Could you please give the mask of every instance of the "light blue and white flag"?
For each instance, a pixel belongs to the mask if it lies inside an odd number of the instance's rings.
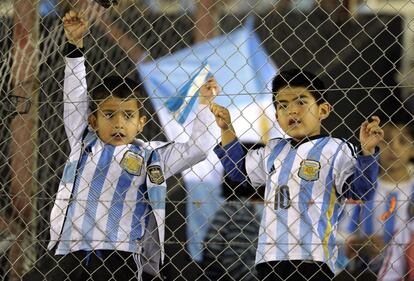
[[[207,60],[209,72],[214,76],[222,91],[215,97],[215,102],[228,108],[232,116],[233,124],[236,129],[241,141],[259,142],[265,134],[268,138],[279,137],[281,133],[274,116],[275,112],[272,105],[271,86],[272,79],[276,73],[276,68],[271,59],[263,48],[262,43],[253,29],[253,22],[249,21],[246,25],[231,32],[178,51],[150,62],[139,63],[137,67],[167,137],[171,140],[182,142],[187,140],[192,130],[191,123],[195,116],[194,112],[190,112],[186,121],[181,125],[165,104],[166,100],[177,95],[202,67]],[[200,261],[202,254],[202,243],[211,220],[223,201],[220,188],[223,174],[223,169],[215,154],[211,152],[206,160],[184,172],[183,176],[188,195],[187,204],[187,235],[189,240],[187,244],[190,253],[195,260]],[[217,126],[212,125],[209,129],[209,133],[214,134],[219,140],[220,132]],[[171,108],[181,108],[176,105]]]
[[[187,119],[193,107],[196,103],[198,97],[200,93],[200,88],[207,80],[211,75],[207,62],[203,62],[201,66],[191,78],[176,94],[166,100],[165,106],[174,116],[178,123],[183,124]]]

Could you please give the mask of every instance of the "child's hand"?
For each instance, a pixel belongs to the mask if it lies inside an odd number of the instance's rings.
[[[83,38],[85,34],[88,29],[88,21],[81,17],[77,12],[73,11],[69,11],[63,18],[64,29],[67,39],[71,44],[75,45],[79,48],[83,48]]]
[[[213,103],[210,107],[211,112],[214,114],[216,121],[217,125],[221,128],[221,140],[222,138],[221,144],[224,146],[231,142],[237,138],[235,131],[231,123],[231,117],[229,112],[228,109],[217,104]]]
[[[383,140],[384,134],[384,133],[380,126],[380,121],[379,117],[375,116],[373,116],[371,122],[366,121],[362,123],[360,131],[360,139],[362,150],[363,155],[370,155],[374,154],[375,150],[375,148],[379,143],[379,142]]]
[[[210,107],[211,112],[214,114],[216,121],[217,125],[223,130],[228,130],[230,127],[231,129],[231,117],[229,112],[227,108],[221,106],[215,103],[213,103]]]
[[[200,91],[200,103],[203,104],[210,104],[215,97],[218,93],[219,91],[219,87],[214,77],[211,77],[201,86]]]

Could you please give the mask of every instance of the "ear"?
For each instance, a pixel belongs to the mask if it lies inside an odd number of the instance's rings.
[[[147,120],[147,117],[144,115],[140,117],[139,120],[138,124],[139,130],[139,132],[142,132]]]
[[[92,129],[96,131],[97,129],[97,119],[95,115],[94,114],[91,114],[88,116],[88,120],[89,124],[92,128]]]
[[[331,105],[327,102],[324,102],[318,106],[319,108],[319,119],[322,120],[326,119],[329,115],[332,109]]]

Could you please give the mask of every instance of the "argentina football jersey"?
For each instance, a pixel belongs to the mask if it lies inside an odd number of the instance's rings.
[[[145,230],[145,215],[149,209],[145,197],[145,175],[144,166],[145,150],[133,144],[114,146],[103,143],[100,139],[96,138],[86,146],[78,164],[78,170],[74,185],[72,197],[67,213],[59,244],[57,248],[56,254],[64,254],[79,250],[108,249],[116,249],[131,252],[137,252],[137,240],[141,239]]]
[[[327,264],[333,271],[337,254],[335,240],[338,216],[343,208],[344,198],[364,198],[370,196],[371,183],[367,181],[365,175],[360,167],[371,167],[375,170],[375,157],[369,157],[357,156],[355,147],[345,140],[326,136],[314,136],[298,143],[291,139],[280,138],[271,140],[264,148],[244,152],[237,140],[223,147],[217,146],[215,150],[232,179],[242,180],[246,175],[254,186],[266,185],[265,198],[265,206],[261,222],[256,260],[256,264],[273,261],[294,260],[302,260],[319,261]],[[366,173],[372,173],[369,168]]]

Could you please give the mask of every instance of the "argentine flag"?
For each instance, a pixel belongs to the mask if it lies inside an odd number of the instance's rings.
[[[179,90],[177,94],[167,99],[165,103],[166,108],[171,112],[178,123],[183,124],[187,119],[200,93],[200,88],[207,80],[211,75],[209,69],[209,67],[205,61],[202,65],[185,85]]]

